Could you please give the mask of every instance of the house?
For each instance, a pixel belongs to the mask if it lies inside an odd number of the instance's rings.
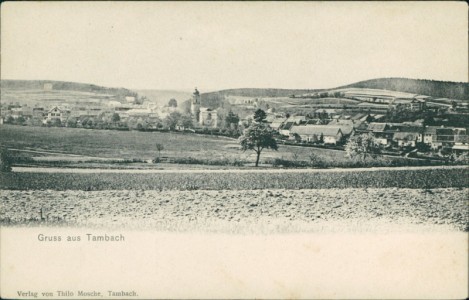
[[[365,121],[367,116],[369,115],[362,113],[358,113],[354,115],[350,118],[353,120],[357,120],[362,121],[363,118],[363,121]]]
[[[434,140],[436,143],[436,129],[441,127],[435,126],[428,126],[424,128],[423,132],[419,137],[419,141],[420,141],[428,145],[431,145],[433,142]]]
[[[317,109],[315,112],[316,115],[321,116],[324,118],[331,118],[339,113],[338,112],[338,111],[334,109]]]
[[[277,118],[273,120],[271,124],[268,126],[272,127],[270,128],[274,130],[279,130],[280,127],[286,122],[287,118],[280,117],[282,118]]]
[[[453,152],[458,153],[460,153],[469,152],[469,134],[468,136],[466,130],[464,130],[464,133],[460,132],[458,132],[455,136],[455,143],[453,147],[452,148]]]
[[[48,111],[46,116],[44,120],[43,121],[44,124],[46,124],[53,121],[58,120],[61,122],[65,121],[66,118],[64,110],[56,106],[55,106]]]
[[[316,142],[320,141],[322,136],[324,144],[331,144],[335,145],[341,141],[343,136],[340,127],[336,126],[320,125],[304,125],[300,126],[293,126],[290,131],[291,136],[296,134],[299,135],[302,141],[312,142]]]
[[[304,122],[305,124],[306,120],[306,117],[304,116],[290,116],[286,121],[287,123],[291,122],[297,125],[298,125]]]
[[[20,109],[22,109],[22,116],[25,118],[31,118],[33,115],[33,107],[24,106]]]
[[[395,107],[400,107],[408,110],[415,111],[421,111],[426,109],[426,100],[425,96],[415,96],[417,97],[410,98],[406,98],[398,97],[394,98],[392,102],[390,103],[390,107],[397,108]]]
[[[278,117],[274,114],[267,114],[266,119],[265,117],[265,122],[267,123],[271,123]]]
[[[441,127],[437,127],[434,129],[435,133],[431,139],[431,145],[432,149],[440,149],[446,147],[452,147],[455,143],[455,136],[452,128]]]
[[[18,118],[23,116],[23,111],[21,107],[14,107],[10,109],[11,113],[11,117],[14,119],[18,119]]]
[[[350,135],[354,132],[354,128],[359,126],[358,125],[362,122],[357,122],[352,120],[344,119],[335,119],[333,120],[326,125],[331,126],[338,126],[340,127],[342,132],[345,136]]]
[[[315,119],[311,119],[307,120],[306,124],[304,125],[325,125],[329,122],[327,120],[323,120],[316,118]]]
[[[203,126],[212,127],[217,127],[218,125],[218,119],[217,110],[213,110],[209,108],[203,107],[200,108],[199,117],[199,124]]]
[[[110,107],[118,107],[122,106],[122,103],[118,101],[112,100],[109,101],[105,104]]]
[[[295,124],[294,122],[286,122],[284,125],[279,128],[279,133],[282,135],[286,136],[290,136],[290,132],[292,128]]]
[[[128,110],[127,113],[129,116],[136,117],[136,116],[145,117],[150,116],[148,115],[152,113],[151,109],[141,108],[135,108]]]
[[[32,116],[33,118],[37,118],[42,120],[42,119],[44,116],[45,111],[43,107],[34,107],[32,110]]]
[[[409,146],[411,147],[415,147],[417,142],[418,142],[419,134],[415,132],[395,132],[393,136],[392,140],[396,142],[397,142],[398,146],[401,147],[405,147]]]
[[[369,123],[367,127],[367,131],[372,133],[375,138],[380,144],[385,145],[390,144],[388,143],[392,140],[393,134],[393,133],[389,131],[389,126],[385,123],[381,123],[371,122],[373,123]]]
[[[455,152],[459,153],[466,152],[469,148],[469,138],[467,134],[467,128],[440,127],[435,128],[436,133],[435,138],[432,139],[431,147],[434,149],[451,148]]]
[[[125,99],[127,103],[135,103],[136,99],[135,97],[131,96],[126,96]]]

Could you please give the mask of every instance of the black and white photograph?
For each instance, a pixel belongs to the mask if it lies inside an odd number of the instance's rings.
[[[406,1],[216,2],[48,1],[8,2],[1,3],[0,196],[0,299],[464,299],[468,296],[469,168],[468,5],[461,1]]]

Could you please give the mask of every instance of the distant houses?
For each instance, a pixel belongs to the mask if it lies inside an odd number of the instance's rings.
[[[449,126],[445,127],[439,126],[424,126],[423,120],[418,120],[414,122],[395,123],[383,122],[367,122],[370,120],[381,120],[385,115],[360,113],[349,115],[341,114],[336,110],[329,110],[321,109],[315,111],[313,118],[300,115],[291,116],[287,118],[276,115],[268,115],[266,121],[272,130],[278,132],[279,136],[291,141],[306,143],[320,143],[332,145],[336,145],[343,144],[351,136],[357,134],[366,134],[371,133],[382,146],[388,148],[415,148],[420,144],[424,144],[435,151],[446,149],[453,149],[459,152],[469,151],[468,137],[466,128],[458,128]],[[420,101],[411,101],[410,104],[415,103],[420,103]]]
[[[328,144],[335,145],[342,141],[343,136],[344,136],[339,126],[317,125],[304,125],[302,126],[295,126],[289,131],[293,135],[298,135],[301,139],[301,141],[308,142],[323,142],[324,144]]]
[[[202,103],[202,96],[196,88],[188,104],[159,106],[149,101],[143,105],[141,100],[134,94],[104,97],[88,97],[80,100],[60,99],[49,99],[39,104],[29,106],[11,102],[7,104],[1,103],[1,118],[4,123],[37,126],[59,126],[129,130],[135,129],[144,130],[185,130],[190,129],[194,132],[206,132],[211,131],[219,133],[239,132],[254,122],[252,113],[258,108],[262,108],[266,113],[265,123],[276,133],[275,137],[285,142],[302,144],[309,143],[329,145],[343,145],[351,136],[359,134],[372,134],[385,150],[399,152],[408,148],[428,149],[442,153],[449,149],[459,153],[469,151],[469,147],[466,123],[457,119],[469,115],[464,110],[468,105],[459,100],[445,99],[433,99],[428,96],[397,93],[390,95],[353,90],[344,92],[339,96],[345,101],[333,105],[323,104],[326,98],[318,99],[305,95],[309,100],[295,99],[282,107],[284,99],[277,100],[239,96],[227,96],[219,107],[215,107],[217,102],[212,100]],[[237,116],[233,121],[228,121],[227,114],[228,109]],[[443,104],[444,108],[429,108],[433,102]],[[169,125],[172,117],[181,119],[176,121],[177,126]],[[52,90],[54,86],[44,84],[44,91]],[[349,102],[356,103],[354,108],[346,108]],[[401,111],[396,108],[401,108],[405,117],[399,118]],[[443,124],[446,126],[430,126],[426,124]],[[318,106],[310,105],[310,100]],[[414,122],[405,122],[400,120],[411,120]],[[408,118],[415,114],[416,118]],[[457,118],[452,118],[457,113]]]

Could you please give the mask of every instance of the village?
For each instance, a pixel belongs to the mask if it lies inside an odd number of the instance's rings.
[[[469,152],[469,140],[467,132],[467,102],[457,103],[420,95],[394,97],[387,95],[376,95],[367,90],[293,95],[285,101],[303,99],[318,99],[322,101],[312,107],[292,106],[279,106],[273,101],[267,98],[239,97],[225,97],[221,103],[221,107],[205,106],[202,95],[196,88],[191,98],[178,105],[177,99],[169,99],[167,105],[159,105],[135,94],[119,97],[103,97],[99,99],[92,98],[73,102],[57,99],[32,105],[8,102],[2,102],[0,124],[97,129],[155,131],[180,131],[191,133],[219,135],[238,138],[253,121],[254,112],[261,110],[265,114],[263,121],[271,128],[278,143],[305,146],[316,146],[341,150],[352,135],[371,133],[381,146],[384,153],[412,156],[424,153],[428,156],[442,157],[450,155],[457,156]],[[53,83],[47,83],[43,87],[44,91],[53,91]]]

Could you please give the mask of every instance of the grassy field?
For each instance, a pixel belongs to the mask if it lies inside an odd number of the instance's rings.
[[[352,170],[346,172],[342,170],[315,171],[299,170],[295,172],[288,172],[268,170],[257,172],[237,172],[233,171],[209,172],[176,172],[154,173],[22,173],[0,173],[0,190],[83,190],[87,191],[102,190],[246,190],[269,189],[310,189],[351,188],[416,188],[425,189],[454,187],[459,188],[469,187],[469,171],[464,168],[432,168],[430,169],[407,169]]]
[[[190,157],[202,159],[237,159],[245,161],[255,162],[254,152],[243,152],[239,150],[239,145],[236,139],[206,135],[170,132],[154,132],[120,131],[67,128],[43,127],[34,127],[7,125],[0,126],[1,144],[7,148],[71,154],[85,156],[118,159],[130,159],[149,160],[157,157],[156,143],[163,144],[165,149],[161,152],[161,157],[178,158]],[[307,160],[309,155],[313,150],[316,155],[322,155],[336,161],[345,161],[344,152],[325,149],[307,148],[281,145],[278,151],[265,150],[260,157],[262,161],[269,158],[281,158],[290,159],[294,157]],[[28,156],[43,156],[48,154],[32,154]]]

